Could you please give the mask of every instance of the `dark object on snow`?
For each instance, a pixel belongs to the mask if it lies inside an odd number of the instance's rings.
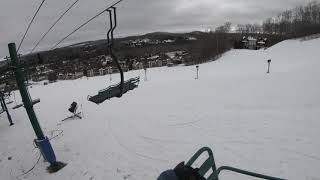
[[[199,79],[199,65],[196,65],[196,69],[197,73],[196,74],[196,78],[194,79]]]
[[[61,121],[63,121],[76,118],[82,119],[81,112],[77,112],[78,104],[76,102],[72,102],[68,110],[68,111],[72,113],[72,115],[68,117],[66,117],[66,118]]]
[[[270,73],[270,69],[271,59],[270,59],[266,62],[268,62],[268,68],[267,73]]]
[[[61,169],[65,167],[67,164],[62,162],[56,162],[52,164],[47,168],[47,170],[49,173],[53,173],[57,172]]]
[[[77,107],[78,107],[76,102],[72,102],[72,104],[71,104],[69,109],[68,109],[70,112],[75,114],[77,109]]]

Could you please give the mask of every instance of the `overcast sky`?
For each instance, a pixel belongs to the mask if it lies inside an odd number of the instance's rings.
[[[230,21],[234,24],[260,22],[268,17],[274,16],[279,12],[310,2],[312,0],[125,0],[118,5],[118,27],[115,34],[119,36],[133,35],[142,34],[155,31],[183,31],[204,30],[209,28],[213,29],[226,21]],[[7,44],[11,42],[18,44],[33,14],[41,2],[41,0],[0,0],[0,58],[8,55]],[[80,0],[76,6],[68,12],[66,16],[42,42],[37,50],[49,49],[64,36],[71,32],[73,29],[108,6],[118,0]],[[75,0],[46,0],[35,21],[21,49],[22,54],[29,52],[42,35],[53,23]],[[103,14],[102,16],[93,21],[74,35],[65,41],[65,43],[71,43],[104,38],[108,27],[107,14]]]

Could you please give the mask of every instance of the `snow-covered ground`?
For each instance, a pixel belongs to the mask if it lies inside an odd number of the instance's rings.
[[[34,106],[42,128],[49,138],[61,134],[51,141],[58,159],[68,164],[64,169],[54,174],[48,174],[45,169],[48,164],[41,160],[30,174],[18,177],[33,166],[39,156],[32,143],[35,136],[24,109],[11,110],[14,126],[9,128],[5,113],[1,115],[0,124],[0,180],[20,179],[41,180],[93,180],[118,180],[122,179],[139,180],[154,180],[162,171],[173,167],[181,161],[189,159],[195,151],[204,146],[208,146],[213,149],[217,165],[229,165],[270,175],[291,179],[320,180],[319,168],[320,164],[320,143],[319,139],[320,119],[320,61],[319,56],[320,38],[308,41],[290,40],[278,44],[266,50],[253,51],[245,50],[232,50],[216,61],[200,65],[200,80],[195,80],[195,67],[167,67],[148,69],[148,81],[144,81],[144,71],[133,71],[125,74],[126,79],[140,74],[142,80],[138,89],[129,92],[120,99],[116,98],[97,106],[87,100],[87,95],[94,95],[100,90],[118,81],[117,75],[113,75],[113,81],[109,82],[108,76],[70,81],[63,81],[45,86],[33,86],[30,90],[32,97],[41,99],[41,103]],[[72,101],[78,101],[84,114],[84,118],[60,122],[70,114],[67,110]],[[223,172],[220,179],[249,179],[246,177]],[[271,74],[266,73],[267,59],[272,59]],[[19,93],[15,93],[17,103],[21,102]],[[16,105],[12,103],[9,107]]]

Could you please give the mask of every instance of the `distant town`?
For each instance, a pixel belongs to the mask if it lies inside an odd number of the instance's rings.
[[[255,50],[267,47],[281,41],[283,37],[276,35],[265,35],[249,34],[245,35],[238,33],[233,34],[196,32],[186,33],[171,33],[157,32],[139,36],[116,39],[114,50],[124,71],[166,66],[170,67],[178,65],[192,65],[214,60],[221,56],[225,52],[232,48],[243,49],[250,49]],[[47,80],[50,83],[60,80],[71,80],[80,78],[84,76],[90,77],[97,76],[101,76],[118,72],[108,52],[106,40],[85,42],[49,51],[38,52],[33,54],[25,55],[20,57],[22,67],[28,81],[38,82]],[[2,74],[1,79],[2,83],[11,84],[11,88],[15,88],[12,72],[6,71],[9,67],[5,60],[0,65],[1,70],[7,72]]]

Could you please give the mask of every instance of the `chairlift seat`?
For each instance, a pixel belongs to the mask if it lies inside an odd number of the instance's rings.
[[[127,92],[136,88],[137,86],[138,88],[138,84],[140,81],[140,77],[136,77],[128,80],[123,83],[123,89],[121,94],[120,89],[120,83],[116,84],[117,85],[112,85],[105,89],[99,91],[97,95],[93,96],[88,96],[88,100],[97,104],[103,103],[105,101],[115,97],[121,97],[122,93],[123,94],[127,93]]]

